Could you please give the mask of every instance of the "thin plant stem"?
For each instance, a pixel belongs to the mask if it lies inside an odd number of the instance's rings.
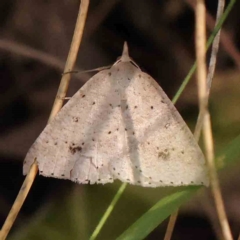
[[[205,24],[206,20],[205,0],[197,0],[196,9],[196,39],[195,37],[196,45],[197,67],[198,96],[199,100],[200,112],[202,112],[204,120],[203,123],[203,136],[206,153],[206,157],[208,165],[209,174],[210,180],[210,184],[214,199],[221,227],[222,232],[225,240],[233,240],[231,233],[229,225],[227,220],[220,188],[216,169],[214,159],[214,148],[210,116],[208,109],[207,102],[208,94],[206,76],[207,78],[206,59],[205,43],[206,35],[206,28]]]
[[[118,191],[115,195],[113,199],[105,212],[101,219],[99,223],[92,234],[89,240],[95,240],[102,228],[106,221],[110,215],[116,204],[119,199],[124,191],[127,185],[127,183],[123,183],[120,187]]]
[[[178,209],[177,211],[172,214],[171,214],[168,224],[164,239],[165,240],[170,240],[172,236],[172,235],[175,225],[178,215]]]
[[[197,140],[200,138],[200,135],[202,127],[204,114],[204,110],[207,106],[208,104],[210,91],[214,74],[215,72],[217,57],[217,51],[218,53],[220,39],[221,29],[220,29],[215,38],[213,42],[213,43],[210,60],[208,73],[207,78],[207,87],[206,85],[207,91],[206,102],[204,103],[205,107],[200,110],[203,110],[201,111],[200,111],[195,129],[194,135]],[[216,23],[216,25],[219,21],[223,12],[225,3],[225,0],[220,0],[218,5]]]
[[[228,5],[221,17],[221,18],[212,32],[207,42],[206,51],[207,51],[213,42],[215,37],[222,26],[226,19],[233,7],[236,2],[236,0],[231,0]],[[180,96],[184,90],[186,86],[192,77],[196,70],[197,64],[196,66],[196,61],[195,61],[189,72],[183,81],[180,87],[174,97],[172,101],[175,104],[178,100]]]
[[[7,236],[18,214],[24,202],[33,183],[36,175],[38,171],[37,165],[35,164],[33,164],[30,169],[29,173],[26,177],[15,200],[9,213],[0,232],[0,240],[2,240],[6,239]]]
[[[201,78],[206,79],[206,71],[202,71],[202,69],[205,65],[205,61],[206,45],[205,41],[206,37],[205,26],[205,11],[204,7],[203,0],[197,0],[196,3],[195,14],[196,20],[195,18],[196,24],[196,34],[195,38],[197,50],[197,71],[198,79]],[[178,213],[175,213],[170,216],[170,218],[165,235],[164,240],[170,240],[174,229]],[[199,86],[199,90],[201,95],[205,92],[204,86],[203,85]],[[202,101],[199,101],[200,109],[202,108],[201,103],[202,105]],[[201,71],[198,70],[201,69]]]
[[[209,71],[207,79],[207,84],[204,86],[201,85],[201,89],[199,94],[204,95],[203,92],[205,91],[206,94],[205,99],[203,97],[202,101],[199,101],[202,106],[200,106],[200,110],[194,133],[194,138],[195,136],[196,141],[199,141],[200,134],[202,127],[204,113],[205,108],[207,108],[209,96],[210,92],[211,84],[215,70],[217,53],[218,52],[220,36],[220,29],[219,27],[219,31],[214,39],[213,44],[211,55],[211,58],[209,66]],[[202,72],[199,77],[203,79],[205,79],[206,73],[205,60],[205,46],[206,32],[207,31],[202,28],[198,28],[199,34],[197,31],[196,42],[200,42],[200,49],[198,52],[200,51],[200,64],[201,62],[200,70],[201,68],[205,68]],[[165,239],[171,239],[172,231],[168,231],[168,229],[174,229],[174,226],[176,222],[177,214],[174,214],[170,216],[170,217],[165,237]],[[225,3],[225,1],[224,0],[219,2],[218,6],[217,15],[216,28],[218,24],[220,19],[221,19]],[[200,26],[204,27],[204,24],[201,24],[201,20],[205,24],[205,20],[201,19],[206,17],[206,11],[203,15],[203,9],[200,8],[201,13],[200,14],[200,18],[196,19],[196,24],[200,25]],[[195,62],[194,65],[194,69],[195,71],[197,65]],[[201,4],[200,4],[202,8],[203,1]],[[204,38],[203,40],[202,38],[202,33]],[[198,19],[199,21],[198,23],[197,21]],[[204,89],[206,88],[206,92]],[[188,79],[188,75],[187,78],[185,79]],[[206,45],[209,46],[209,44]]]
[[[79,14],[77,18],[76,26],[75,28],[73,37],[70,49],[66,63],[64,70],[64,73],[72,71],[74,67],[79,49],[82,38],[88,10],[89,2],[89,0],[82,0],[80,5]],[[49,119],[50,122],[53,119],[57,113],[61,108],[63,104],[69,84],[71,76],[70,74],[63,74],[61,80],[60,84],[54,103]]]
[[[0,235],[0,240],[4,240],[7,236],[21,208],[27,196],[36,176],[38,169],[36,162],[34,162],[29,171],[22,186],[16,199],[9,213],[1,230]],[[77,55],[82,38],[84,28],[89,4],[89,0],[82,0],[80,6],[76,24],[73,37],[65,67],[64,72],[71,71],[73,70],[76,60]],[[66,95],[70,79],[70,74],[63,74],[62,77],[55,101],[48,121],[50,121],[54,118],[57,113],[61,108],[63,104],[64,98]]]
[[[240,53],[236,46],[235,45],[232,38],[228,32],[226,30],[222,29],[221,30],[221,38],[220,40],[222,47],[230,57],[231,57],[235,64],[238,68],[240,71]],[[206,23],[210,31],[211,31],[215,28],[216,24],[216,22],[215,20],[209,12],[206,12]],[[184,0],[194,9],[195,9],[195,0]],[[223,1],[219,1],[217,13],[219,10],[221,10]]]

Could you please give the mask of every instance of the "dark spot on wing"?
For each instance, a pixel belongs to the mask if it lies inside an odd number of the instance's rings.
[[[92,105],[95,105],[95,102],[93,102]]]
[[[108,75],[111,76],[111,72],[109,72]]]
[[[54,145],[57,145],[57,142],[55,142]]]
[[[155,107],[151,106],[151,110],[152,109]]]
[[[139,74],[139,78],[141,78],[141,74]]]
[[[77,117],[73,117],[73,121],[76,122],[78,122],[78,118]]]
[[[181,151],[182,154],[184,154],[184,151]]]
[[[111,131],[109,131],[108,134],[111,134]]]
[[[136,109],[137,107],[138,106],[133,107]]]
[[[159,152],[158,154],[158,158],[160,158],[164,160],[168,160],[170,156],[170,153],[168,152]],[[165,148],[165,150],[166,150],[166,149]]]
[[[87,95],[82,95],[82,99],[83,98]]]
[[[74,154],[78,151],[79,152],[81,152],[82,148],[82,147],[79,146],[75,147],[70,146],[69,149],[72,154]]]

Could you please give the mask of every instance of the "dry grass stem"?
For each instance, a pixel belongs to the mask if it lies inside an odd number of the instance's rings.
[[[200,1],[199,0],[195,9],[196,11],[196,26],[197,28],[200,24],[200,28],[196,29],[196,38],[195,36],[196,45],[199,49],[201,51],[197,51],[197,63],[199,67],[199,64],[206,69],[205,64],[206,39],[205,24],[205,15],[204,17],[205,12],[205,8],[204,4]],[[176,221],[178,213],[175,213],[170,216],[170,218],[164,240],[170,240]],[[198,90],[200,93],[202,98],[204,99],[206,90],[204,87],[206,87],[206,83],[205,86],[199,85],[198,86]],[[206,79],[206,70],[204,71],[197,71],[197,74],[199,74],[201,78]],[[203,106],[203,102],[202,99],[199,103],[200,113]],[[200,18],[199,16],[200,13]],[[197,70],[199,69],[198,67]]]
[[[208,92],[207,88],[206,73],[207,72],[205,60],[206,56],[206,49],[205,51],[206,43],[206,31],[205,27],[206,17],[205,3],[204,0],[197,0],[196,11],[196,45],[197,67],[198,95],[199,98],[200,112],[203,116],[203,131],[204,143],[206,151],[206,157],[209,168],[210,182],[217,211],[221,227],[223,233],[224,239],[228,240],[232,240],[230,229],[227,219],[225,211],[221,193],[216,169],[214,159],[214,152],[212,132],[211,126],[210,115],[208,111],[207,104]]]
[[[200,109],[198,119],[194,133],[195,139],[199,142],[200,133],[202,128],[203,122],[204,117],[207,111],[208,101],[211,85],[211,84],[215,70],[217,53],[218,52],[220,37],[220,30],[218,33],[213,43],[208,77],[206,77],[206,41],[206,31],[205,27],[206,17],[206,11],[205,6],[203,1],[198,0],[195,7],[196,15],[196,44],[197,66],[198,66],[197,71],[198,86],[199,106]],[[172,232],[177,218],[177,214],[173,214],[175,215],[171,215],[168,225],[167,231],[164,240],[168,240],[171,239]],[[222,213],[223,212],[225,213],[221,196],[219,185],[220,184],[215,184],[214,191],[216,197],[218,196],[217,202],[223,207],[220,207],[221,217],[224,217]],[[219,20],[224,10],[225,0],[219,2],[217,13],[217,20],[216,25]],[[207,159],[214,159],[214,150],[209,147]],[[217,173],[215,167],[210,171],[213,171],[214,179],[217,179],[217,183],[218,183]],[[225,232],[224,236],[229,235],[226,226],[221,224],[222,228]],[[207,146],[213,146],[213,142]],[[187,2],[192,3],[192,0]]]
[[[76,25],[70,49],[66,63],[64,70],[64,73],[72,71],[74,67],[76,60],[80,44],[82,39],[84,27],[85,25],[87,14],[89,4],[89,0],[82,0],[80,6],[79,14],[78,16]],[[54,103],[49,119],[50,122],[54,117],[61,108],[67,91],[71,76],[70,74],[63,74],[62,77],[60,84]]]
[[[220,41],[224,50],[225,50],[232,59],[240,71],[240,53],[238,49],[236,47],[231,37],[226,30],[222,29],[221,30],[221,36]],[[216,22],[215,20],[207,11],[206,14],[206,23],[208,27],[208,29],[212,31],[217,24],[218,20],[218,16]],[[224,8],[225,1],[219,1],[218,7],[217,14]],[[194,9],[195,9],[195,0],[184,0]]]
[[[201,108],[200,109],[200,113],[198,117],[197,123],[195,129],[194,135],[197,140],[199,140],[202,127],[203,123],[204,113],[205,109],[207,109],[210,91],[213,78],[215,72],[217,57],[217,55],[219,47],[220,37],[221,32],[219,29],[219,31],[215,38],[213,42],[210,60],[208,73],[207,78],[207,84],[206,88],[207,88],[206,98],[203,104],[206,105]],[[222,1],[219,1],[217,12],[217,16],[216,25],[218,24],[219,19],[220,19],[224,9],[225,4],[225,0],[220,0]]]
[[[28,175],[26,177],[19,192],[11,209],[11,210],[8,215],[0,232],[0,240],[2,240],[6,239],[7,236],[18,214],[25,200],[32,185],[36,175],[38,171],[37,165],[35,164],[33,164],[30,170]]]
[[[168,224],[164,239],[165,240],[170,240],[172,236],[173,231],[174,229],[178,214],[178,209],[175,213],[171,214]]]
[[[223,235],[225,240],[233,240],[228,222],[225,211],[219,183],[215,164],[214,159],[214,152],[213,139],[211,125],[210,115],[208,111],[205,114],[204,118],[203,127],[203,131],[204,143],[206,151],[206,156],[208,161],[208,165],[210,178],[211,188],[213,195],[219,220]]]
[[[2,228],[0,234],[0,240],[5,240],[17,216],[32,185],[38,171],[37,165],[38,164],[34,163],[31,168],[20,190],[18,195]],[[64,70],[64,72],[71,71],[73,70],[76,60],[79,48],[81,42],[89,5],[89,0],[82,0],[80,6],[76,24],[74,32],[73,38],[68,56]],[[49,119],[50,122],[54,118],[57,113],[61,108],[67,91],[70,79],[70,74],[63,74],[60,85],[57,94]]]

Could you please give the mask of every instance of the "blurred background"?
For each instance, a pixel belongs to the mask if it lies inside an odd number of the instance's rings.
[[[79,6],[79,1],[73,0],[54,1],[50,0],[1,0],[0,5],[0,99],[0,224],[2,225],[24,180],[22,173],[22,162],[29,148],[46,125],[61,77],[71,41]],[[194,39],[194,21],[193,0],[177,1],[172,0],[164,1],[157,0],[147,1],[125,0],[91,0],[83,39],[78,57],[76,69],[84,70],[111,65],[121,54],[124,40],[128,42],[130,55],[142,69],[156,79],[171,99],[173,97],[193,63],[195,58]],[[29,195],[10,233],[9,238],[18,240],[29,239],[44,240],[57,239],[88,239],[120,185],[118,181],[113,184],[88,186],[78,185],[69,181],[59,180],[37,176]],[[240,4],[238,0],[224,25],[223,37],[218,55],[217,67],[211,91],[210,104],[216,153],[240,133],[240,61],[239,48]],[[172,239],[220,239],[219,226],[210,191],[202,191],[181,208]],[[148,189],[129,185],[100,234],[98,239],[114,239],[159,200],[168,194],[178,189],[172,188]],[[237,238],[240,222],[240,184],[239,164],[219,172],[221,185],[227,213],[233,235]],[[197,87],[194,77],[175,106],[193,131],[198,114]],[[73,74],[67,96],[72,96],[94,73]],[[207,1],[207,24],[209,33],[213,27],[217,4],[217,0]],[[163,239],[167,224],[167,220],[145,239]]]

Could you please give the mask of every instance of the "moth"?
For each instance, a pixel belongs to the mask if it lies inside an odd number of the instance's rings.
[[[123,53],[119,60],[109,69],[102,70],[91,78],[65,105],[53,120],[46,127],[31,147],[24,160],[23,173],[27,174],[33,162],[37,162],[40,175],[63,179],[68,179],[81,184],[103,184],[110,183],[117,179],[124,182],[145,187],[194,185],[208,185],[209,181],[205,159],[202,152],[186,124],[170,100],[155,80],[146,73],[142,72],[136,63],[129,57],[127,44],[125,43]]]

